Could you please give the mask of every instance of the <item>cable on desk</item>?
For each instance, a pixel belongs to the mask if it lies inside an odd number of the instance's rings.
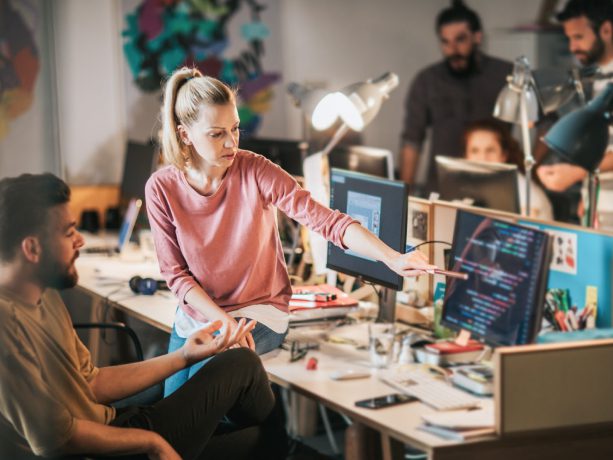
[[[453,245],[452,244],[446,241],[438,240],[430,240],[417,244],[418,245],[412,247],[408,252],[411,252],[417,249],[422,246],[429,244],[443,244],[447,245],[451,247]]]

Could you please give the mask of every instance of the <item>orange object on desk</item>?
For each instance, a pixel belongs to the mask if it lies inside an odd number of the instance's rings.
[[[426,345],[425,349],[433,353],[442,355],[449,354],[461,353],[473,351],[478,351],[483,349],[484,345],[479,342],[474,340],[470,340],[466,346],[459,345],[455,342],[451,341],[444,341]]]

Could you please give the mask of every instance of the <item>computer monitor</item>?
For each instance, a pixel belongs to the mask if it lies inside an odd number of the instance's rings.
[[[303,172],[302,165],[303,159],[301,146],[302,142],[295,140],[286,140],[267,138],[248,138],[244,139],[240,138],[240,148],[246,150],[262,155],[278,165],[288,173],[295,176],[302,176]]]
[[[456,330],[466,330],[479,339],[493,346],[516,345],[533,342],[540,328],[548,278],[552,244],[548,234],[538,229],[518,225],[465,211],[459,210],[457,214],[449,269],[469,274],[468,280],[449,278],[447,282],[441,324]]]
[[[337,209],[351,216],[395,250],[404,253],[406,244],[406,229],[408,202],[408,187],[405,183],[340,169],[332,168],[331,173],[330,202],[332,209]],[[360,255],[350,250],[343,250],[329,242],[327,256],[327,267],[387,287],[398,290],[402,289],[404,279],[392,271],[383,263]]]
[[[362,146],[341,146],[332,150],[329,155],[329,163],[331,168],[336,168],[369,174],[390,179],[394,179],[394,167],[393,156],[391,152],[387,150],[377,148]]]
[[[520,212],[517,166],[498,163],[482,162],[441,156],[437,156],[436,160],[438,180],[438,190],[441,199],[449,201],[471,199],[474,206],[501,210],[516,213]]]
[[[158,147],[152,143],[146,144],[128,140],[125,157],[123,174],[120,189],[122,207],[126,207],[130,200],[134,198],[145,200],[145,185],[150,176],[156,169],[159,152]]]

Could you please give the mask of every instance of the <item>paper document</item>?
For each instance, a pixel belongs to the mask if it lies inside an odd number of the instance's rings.
[[[485,401],[483,409],[473,410],[450,411],[444,412],[436,412],[422,415],[422,419],[429,424],[441,427],[458,430],[481,428],[493,428],[495,424],[494,410],[489,401]]]

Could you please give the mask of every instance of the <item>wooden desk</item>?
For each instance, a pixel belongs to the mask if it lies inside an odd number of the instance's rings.
[[[421,415],[434,410],[419,402],[411,403],[378,411],[359,408],[354,405],[355,401],[391,393],[391,389],[374,375],[367,379],[348,381],[334,381],[328,377],[333,370],[347,366],[347,360],[331,357],[315,351],[307,356],[316,356],[319,361],[317,371],[308,371],[305,367],[306,360],[289,363],[289,352],[282,352],[263,362],[271,380],[284,387],[314,399],[330,408],[343,413],[355,421],[382,433],[384,458],[402,458],[402,442],[423,450],[431,460],[489,459],[503,460],[559,459],[608,459],[613,458],[613,424],[519,433],[504,437],[490,436],[463,442],[445,440],[417,429],[421,422]],[[79,259],[77,265],[80,274],[79,288],[92,296],[95,309],[105,302],[167,332],[171,330],[176,308],[176,299],[166,293],[149,296],[135,295],[128,289],[127,280],[133,275],[156,276],[157,266],[153,263],[131,262],[117,258],[85,257]],[[96,276],[101,274],[112,274],[119,280],[114,284],[103,283]],[[578,391],[570,387],[568,391]]]
[[[82,256],[77,261],[77,267],[79,275],[78,289],[90,295],[95,303],[94,308],[98,308],[99,304],[106,302],[110,305],[154,327],[169,333],[172,329],[177,303],[176,299],[170,292],[159,292],[151,296],[135,294],[129,289],[128,282],[132,276],[151,277],[157,279],[162,279],[156,263],[137,260],[123,260],[118,256],[109,257],[103,256]]]

